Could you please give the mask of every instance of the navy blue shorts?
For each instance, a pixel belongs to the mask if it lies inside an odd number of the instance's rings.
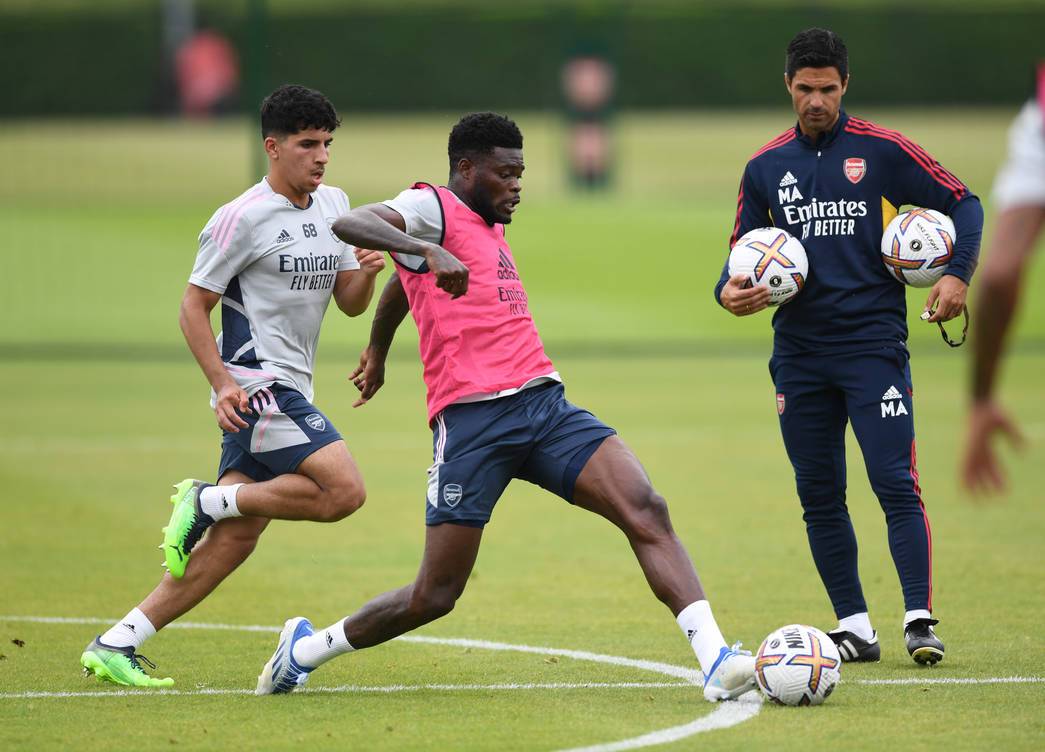
[[[278,385],[259,389],[249,400],[253,414],[239,414],[249,425],[237,433],[224,432],[218,475],[219,480],[228,470],[238,470],[257,482],[269,480],[281,474],[294,473],[302,461],[324,446],[342,438],[331,422],[298,391]]]
[[[448,406],[437,416],[433,425],[434,463],[428,470],[428,483],[426,524],[430,526],[448,522],[481,528],[489,521],[493,508],[511,480],[517,478],[536,484],[572,503],[575,482],[586,462],[606,438],[616,433],[590,413],[567,402],[562,383],[546,383],[499,399]]]

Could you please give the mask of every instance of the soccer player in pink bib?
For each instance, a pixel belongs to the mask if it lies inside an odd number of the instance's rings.
[[[305,683],[312,670],[340,654],[377,645],[450,613],[463,591],[476,560],[484,527],[499,497],[514,477],[537,484],[575,505],[605,517],[624,532],[655,595],[670,609],[697,656],[705,678],[704,696],[710,701],[733,699],[754,687],[754,659],[723,639],[690,558],[672,528],[665,500],[654,490],[639,461],[614,430],[565,399],[562,380],[544,351],[505,231],[519,203],[524,166],[521,133],[513,121],[490,112],[464,116],[451,131],[449,142],[450,177],[447,188],[418,183],[392,200],[355,209],[335,222],[333,230],[347,244],[390,252],[398,268],[381,295],[368,346],[353,377],[365,404],[383,384],[384,363],[396,329],[410,311],[418,327],[435,461],[428,471],[425,550],[415,582],[373,599],[354,614],[317,632],[303,616],[286,621],[276,650],[259,677],[256,694],[286,693]]]

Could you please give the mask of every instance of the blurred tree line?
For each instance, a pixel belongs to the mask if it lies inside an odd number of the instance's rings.
[[[522,0],[511,5],[413,0],[403,3],[260,0],[45,1],[7,0],[0,8],[0,62],[10,84],[0,102],[0,117],[172,113],[179,109],[175,57],[181,37],[203,30],[225,39],[238,59],[241,80],[221,104],[225,110],[255,109],[257,93],[284,81],[302,83],[324,90],[343,111],[508,110],[562,108],[562,66],[577,56],[596,55],[611,62],[615,73],[615,109],[758,107],[782,103],[784,48],[794,32],[815,25],[832,28],[845,39],[850,50],[852,79],[849,101],[856,105],[1014,105],[1029,96],[1033,62],[1045,55],[1045,6],[1040,2],[809,3],[757,2],[596,2],[592,0]],[[181,36],[172,40],[172,27],[179,27]]]

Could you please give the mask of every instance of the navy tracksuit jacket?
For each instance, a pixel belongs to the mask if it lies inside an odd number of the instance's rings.
[[[984,214],[976,195],[923,150],[900,134],[842,112],[836,125],[814,143],[795,126],[766,144],[747,163],[740,186],[737,215],[729,246],[749,230],[772,225],[787,230],[804,244],[809,260],[808,281],[795,299],[779,308],[773,317],[774,349],[770,369],[776,388],[782,434],[794,471],[814,560],[839,618],[867,611],[858,576],[856,541],[846,506],[845,425],[851,421],[864,457],[870,482],[886,514],[891,551],[902,585],[907,610],[931,610],[931,532],[920,494],[915,456],[911,375],[908,363],[905,287],[887,272],[879,251],[884,227],[906,205],[935,209],[950,215],[958,235],[947,272],[968,283],[976,266]],[[718,299],[729,275],[726,264],[714,293]]]

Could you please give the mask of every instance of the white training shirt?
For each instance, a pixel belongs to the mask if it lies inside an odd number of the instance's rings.
[[[426,188],[418,189],[411,188],[403,191],[393,199],[387,200],[382,203],[400,214],[404,220],[406,234],[423,241],[439,244],[443,237],[444,216],[438,198],[434,191]],[[508,396],[549,381],[562,382],[561,376],[556,370],[530,380],[516,387],[489,393],[475,393],[458,398],[453,404],[460,404],[490,400]],[[410,254],[394,253],[392,255],[398,263],[409,269],[416,271],[421,269],[425,262],[423,257]]]
[[[1045,206],[1045,121],[1041,107],[1037,101],[1031,100],[1022,109],[1010,128],[1008,156],[996,178],[993,192],[994,206],[997,211],[1026,206]]]
[[[189,282],[194,285],[221,294],[222,331],[216,341],[227,370],[248,394],[276,383],[295,389],[312,402],[314,360],[321,323],[331,298],[337,272],[359,269],[354,247],[341,242],[330,229],[333,221],[350,210],[347,195],[338,188],[322,185],[311,195],[309,207],[300,210],[264,180],[216,211],[199,236],[199,252]]]
[[[410,188],[401,192],[393,199],[387,200],[382,203],[400,214],[404,218],[406,234],[421,241],[438,244],[442,241],[444,219],[439,200],[434,191],[425,188],[419,189]],[[392,253],[393,257],[402,265],[415,271],[421,268],[424,263],[424,257],[400,253]]]

